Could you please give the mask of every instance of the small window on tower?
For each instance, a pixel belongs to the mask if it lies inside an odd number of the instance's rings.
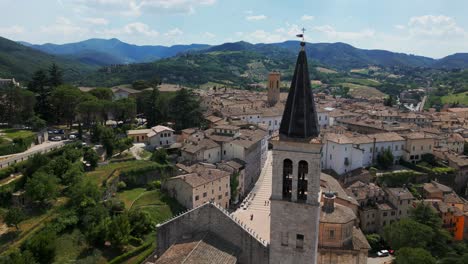
[[[296,248],[299,249],[303,249],[304,237],[305,236],[301,234],[297,234],[296,237]]]

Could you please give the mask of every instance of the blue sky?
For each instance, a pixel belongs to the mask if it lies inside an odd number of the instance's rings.
[[[310,42],[345,42],[360,48],[375,49],[384,49],[439,58],[457,52],[468,52],[468,1],[464,0],[260,0],[39,0],[0,0],[0,9],[2,13],[0,20],[0,36],[15,40],[21,40],[33,43],[63,43],[74,42],[90,38],[118,38],[123,41],[140,45],[166,45],[196,43],[218,44],[226,42],[243,40],[255,43],[267,42],[277,42],[293,39],[302,27],[306,28],[306,39]]]

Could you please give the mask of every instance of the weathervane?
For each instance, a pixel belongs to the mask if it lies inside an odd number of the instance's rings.
[[[300,38],[302,38],[301,46],[305,46],[305,33],[306,29],[304,28],[302,28],[302,34],[297,34],[296,36]]]

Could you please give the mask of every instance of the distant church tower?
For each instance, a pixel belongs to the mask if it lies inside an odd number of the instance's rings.
[[[268,76],[268,86],[267,84],[268,90],[268,105],[271,107],[275,105],[279,101],[280,97],[280,73],[278,72],[270,72]]]
[[[270,246],[270,264],[286,264],[304,263],[313,264],[317,263],[317,255],[320,209],[320,174],[321,142],[319,136],[319,128],[312,90],[310,84],[306,53],[304,49],[306,43],[302,42],[296,65],[279,132],[279,138],[273,141],[273,167],[271,207]]]

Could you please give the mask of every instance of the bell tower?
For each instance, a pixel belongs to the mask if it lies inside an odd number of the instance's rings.
[[[312,90],[309,77],[306,53],[304,47],[306,42],[301,42],[301,49],[298,56],[292,81],[283,115],[278,138],[272,139],[273,149],[273,165],[271,207],[270,244],[270,264],[317,263],[317,254],[320,210],[320,174],[321,142],[319,134],[319,128]]]
[[[268,76],[268,85],[267,83],[268,91],[268,106],[272,107],[273,106],[279,101],[280,97],[280,73],[278,72],[270,72]]]

